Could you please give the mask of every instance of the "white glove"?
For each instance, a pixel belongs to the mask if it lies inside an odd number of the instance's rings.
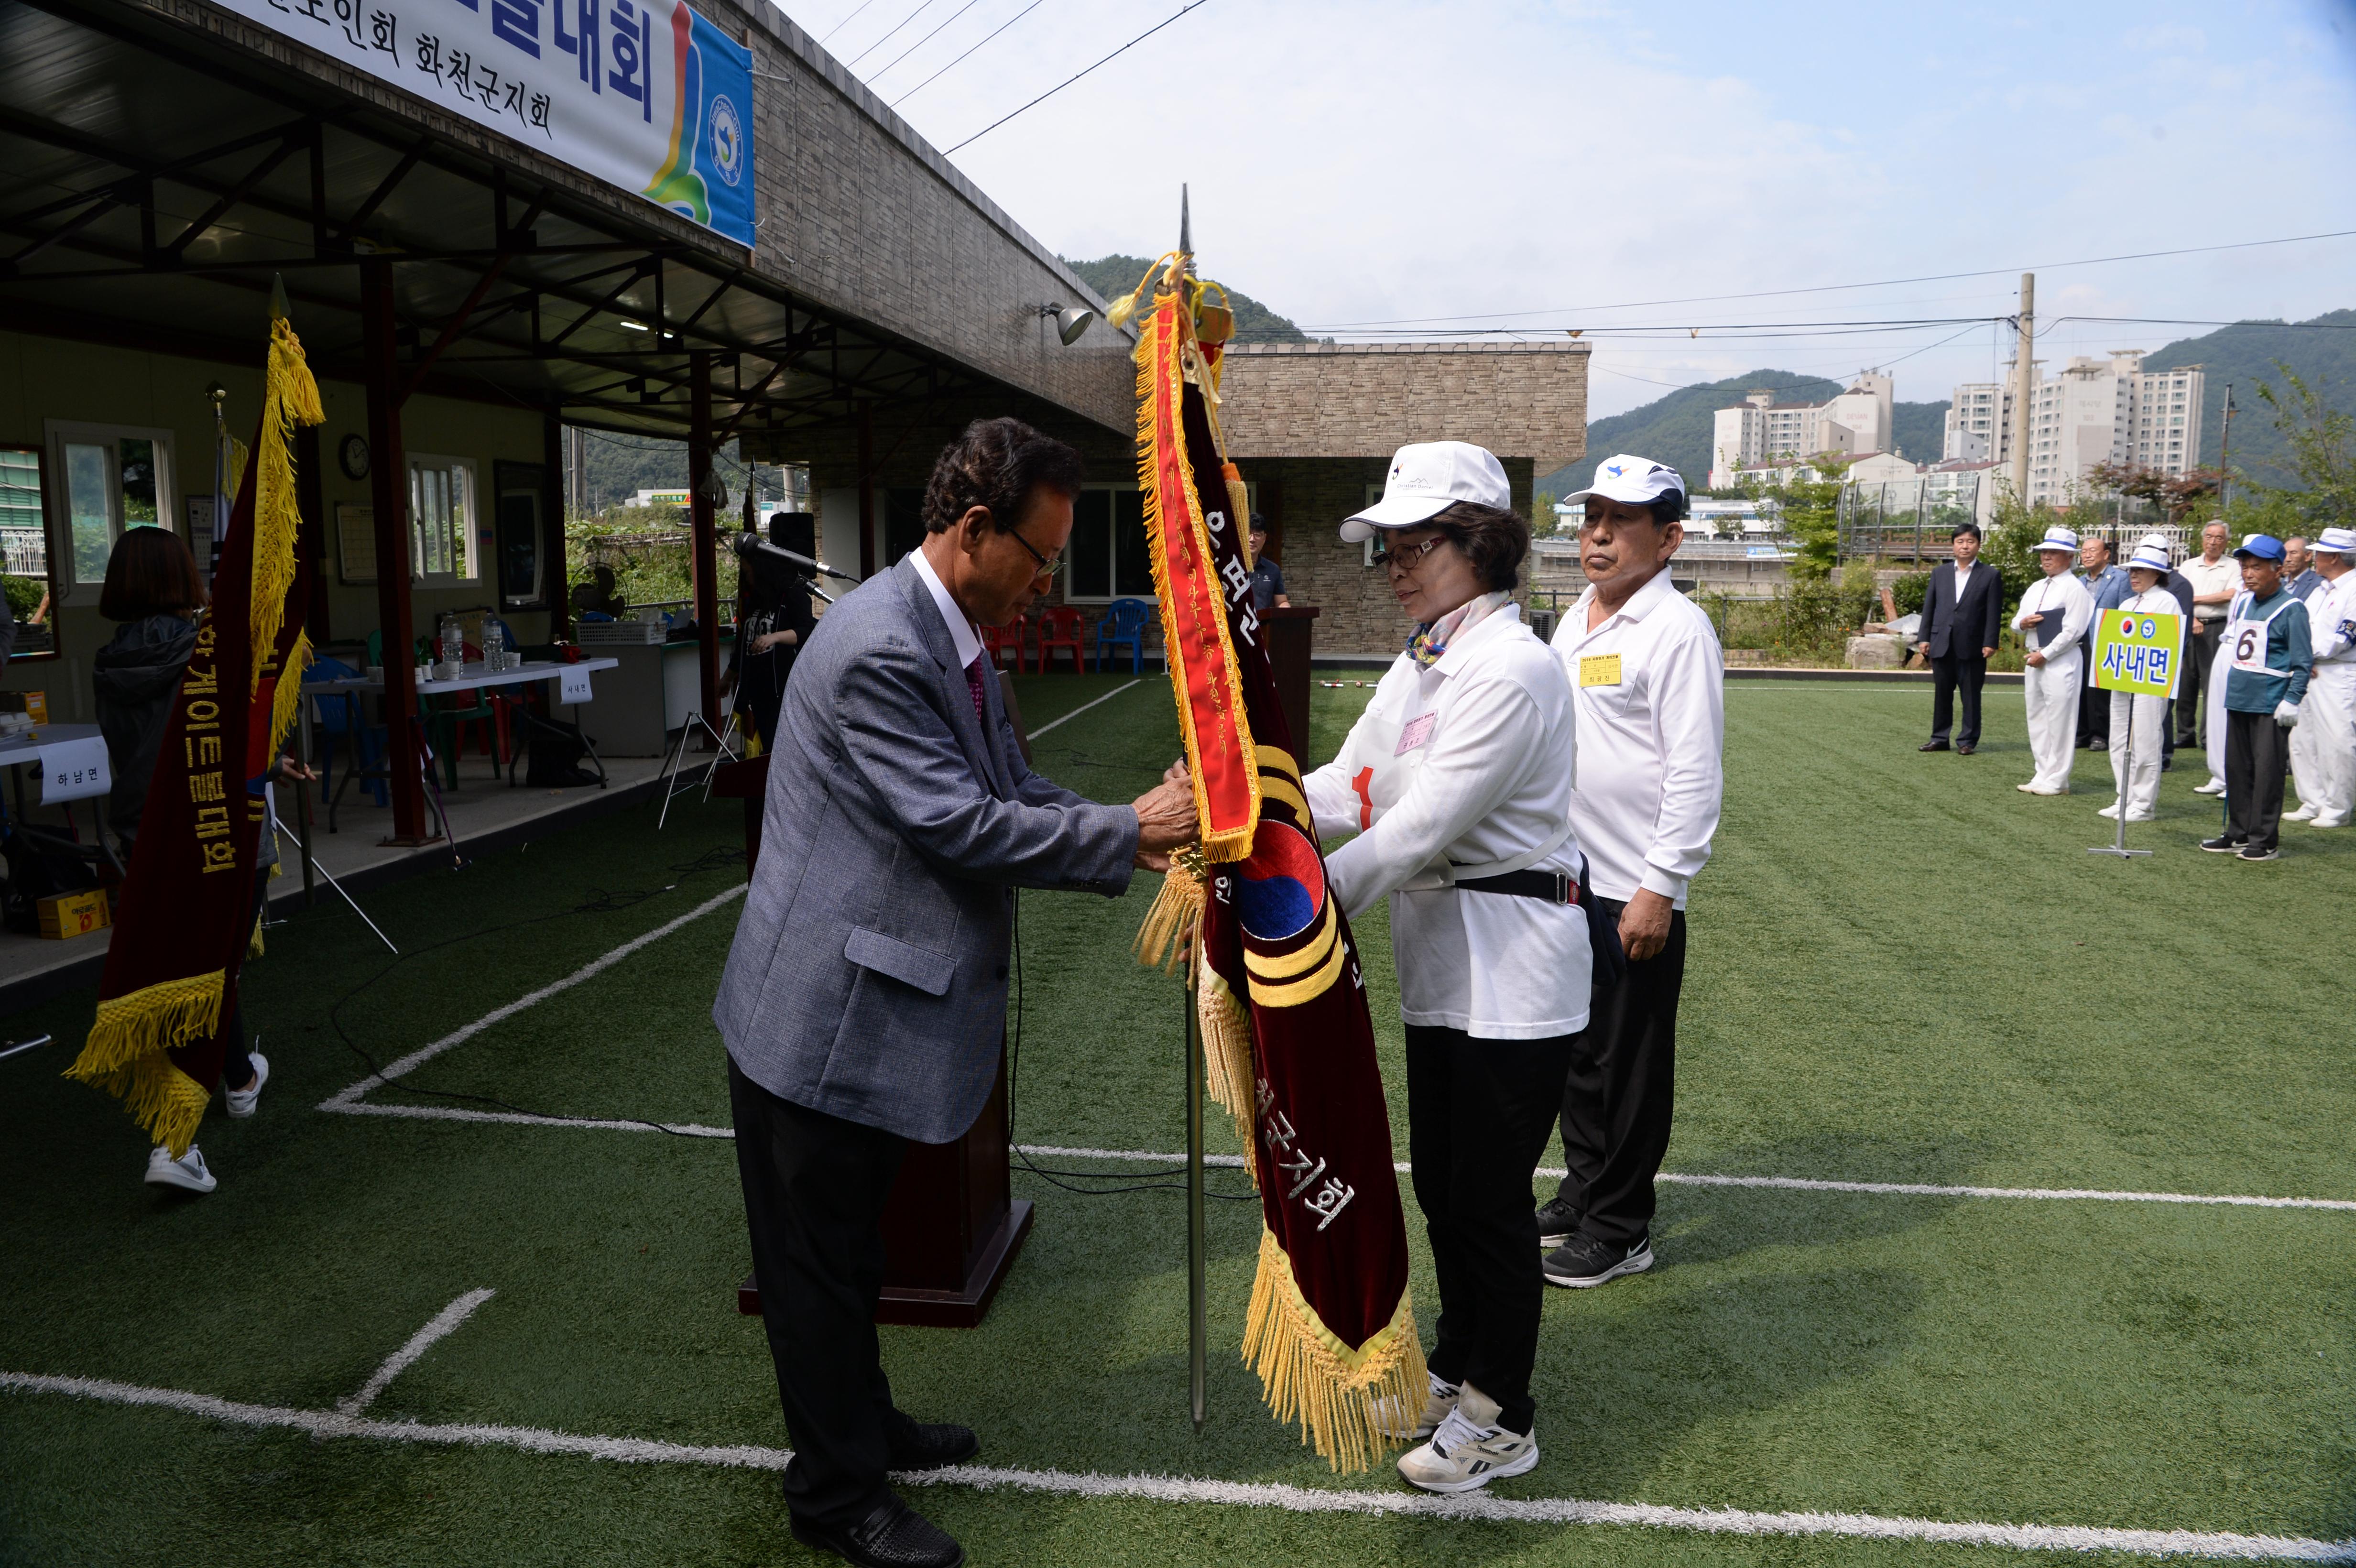
[[[2299,704],[2286,700],[2277,705],[2274,717],[2278,725],[2286,729],[2294,728],[2298,721],[2300,713]]]

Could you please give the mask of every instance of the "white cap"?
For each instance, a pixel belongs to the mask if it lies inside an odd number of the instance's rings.
[[[1594,496],[1632,505],[1645,505],[1673,494],[1684,496],[1687,491],[1684,482],[1676,469],[1643,457],[1621,453],[1599,463],[1590,487],[1565,496],[1562,504],[1575,506]]]
[[[2147,549],[2157,550],[2165,557],[2172,554],[2171,542],[2164,533],[2153,532],[2144,536],[2137,541],[2136,549],[2140,551]]]
[[[2044,537],[2036,548],[2039,552],[2049,550],[2063,550],[2074,553],[2079,549],[2080,540],[2074,530],[2060,525],[2050,525]]]
[[[2161,536],[2147,536],[2137,545],[2126,564],[2130,570],[2141,569],[2154,571],[2165,577],[2172,571],[2165,540]]]
[[[2310,547],[2311,550],[2333,554],[2356,555],[2356,529],[2341,527],[2326,527],[2319,535]]]
[[[1466,501],[1503,510],[1511,509],[1511,488],[1501,462],[1486,449],[1468,443],[1445,441],[1408,444],[1397,450],[1389,466],[1383,498],[1343,521],[1339,536],[1344,543],[1369,539],[1378,529],[1402,529],[1419,526],[1456,502]]]

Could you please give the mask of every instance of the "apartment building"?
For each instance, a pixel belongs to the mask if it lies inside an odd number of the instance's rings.
[[[2031,409],[2028,500],[2062,503],[2098,463],[2114,462],[2179,475],[2199,464],[2204,373],[2198,365],[2155,372],[2142,369],[2145,350],[2125,350],[2105,357],[2074,357],[2055,375],[2039,379]],[[1993,462],[2000,473],[2010,472],[2014,393],[2009,380],[2002,383],[1970,383],[1955,387],[1945,421],[1944,457],[1950,462]]]
[[[1710,487],[1722,488],[1737,483],[1739,471],[1768,464],[1780,458],[1813,456],[1822,453],[1866,453],[1887,449],[1892,442],[1894,383],[1888,375],[1861,370],[1839,394],[1821,402],[1778,402],[1772,389],[1750,390],[1740,405],[1715,411]]]

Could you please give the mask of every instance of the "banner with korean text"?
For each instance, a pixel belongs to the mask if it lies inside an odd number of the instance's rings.
[[[596,177],[679,213],[745,247],[754,245],[751,53],[680,0],[219,0],[225,8],[432,103],[454,110]]]
[[[2094,686],[2101,689],[2164,698],[2173,695],[2181,660],[2184,617],[2175,614],[2114,609],[2100,612],[2095,626]]]

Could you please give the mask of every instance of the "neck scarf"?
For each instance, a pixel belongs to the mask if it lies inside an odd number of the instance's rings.
[[[1406,651],[1420,668],[1429,668],[1444,654],[1454,638],[1511,602],[1511,593],[1505,590],[1481,595],[1440,617],[1436,622],[1418,625],[1406,643]]]

